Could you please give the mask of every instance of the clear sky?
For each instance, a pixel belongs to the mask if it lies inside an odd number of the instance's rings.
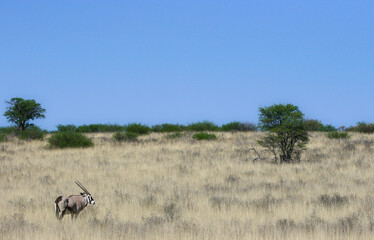
[[[207,1],[180,0],[160,1],[37,1],[0,0],[0,127],[9,125],[3,115],[7,106],[5,102],[13,97],[36,100],[47,110],[46,118],[35,123],[45,129],[53,130],[57,124],[127,123],[140,122],[145,124],[172,123],[186,124],[206,120],[221,124],[236,120],[256,123],[258,119],[258,108],[278,103],[291,103],[298,106],[306,117],[320,120],[324,123],[339,126],[355,125],[359,121],[374,122],[374,1],[259,1]]]

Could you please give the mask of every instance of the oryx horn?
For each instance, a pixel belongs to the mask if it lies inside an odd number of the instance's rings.
[[[76,179],[75,183],[87,194],[90,194],[86,188],[78,181]]]

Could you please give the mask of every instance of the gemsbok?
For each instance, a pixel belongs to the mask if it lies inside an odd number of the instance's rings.
[[[64,217],[65,214],[71,214],[71,218],[72,220],[77,218],[80,212],[89,204],[95,205],[95,202],[91,195],[87,190],[79,181],[75,181],[75,183],[85,192],[78,195],[70,195],[69,197],[59,196],[55,201],[55,208],[56,218],[60,220]]]

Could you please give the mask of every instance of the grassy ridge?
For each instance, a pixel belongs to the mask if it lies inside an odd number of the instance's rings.
[[[137,142],[114,143],[110,133],[89,134],[95,146],[87,149],[73,149],[53,150],[46,148],[48,140],[21,142],[15,138],[1,143],[0,152],[0,239],[290,239],[369,239],[373,237],[374,219],[374,193],[372,189],[374,166],[373,160],[374,148],[374,135],[351,133],[350,139],[329,140],[324,133],[312,133],[311,140],[300,164],[275,165],[271,163],[271,155],[258,148],[256,141],[264,134],[259,132],[217,133],[218,141],[191,141],[191,134],[187,133],[175,138],[169,138],[167,133],[152,133],[141,136]],[[53,202],[58,195],[78,194],[80,190],[74,183],[76,179],[82,182],[93,195],[96,201],[96,206],[89,206],[83,211],[75,224],[71,224],[70,215],[60,223],[55,219]],[[254,153],[247,151],[248,147],[256,147],[261,156],[268,159],[253,163]]]

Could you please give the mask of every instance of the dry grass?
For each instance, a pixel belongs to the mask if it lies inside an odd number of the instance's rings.
[[[374,237],[374,135],[353,134],[348,140],[329,140],[322,134],[314,133],[300,164],[275,165],[268,161],[253,163],[254,153],[245,151],[247,147],[256,147],[264,157],[272,157],[258,147],[255,141],[261,137],[261,133],[219,133],[216,141],[194,141],[188,133],[180,138],[169,138],[164,134],[151,134],[134,143],[113,143],[111,134],[92,134],[96,147],[87,149],[48,150],[46,141],[23,142],[15,139],[0,144],[0,239],[369,239]],[[77,194],[80,190],[73,182],[77,179],[82,182],[94,196],[97,205],[87,207],[73,225],[68,215],[61,223],[55,219],[53,202],[58,195]]]

